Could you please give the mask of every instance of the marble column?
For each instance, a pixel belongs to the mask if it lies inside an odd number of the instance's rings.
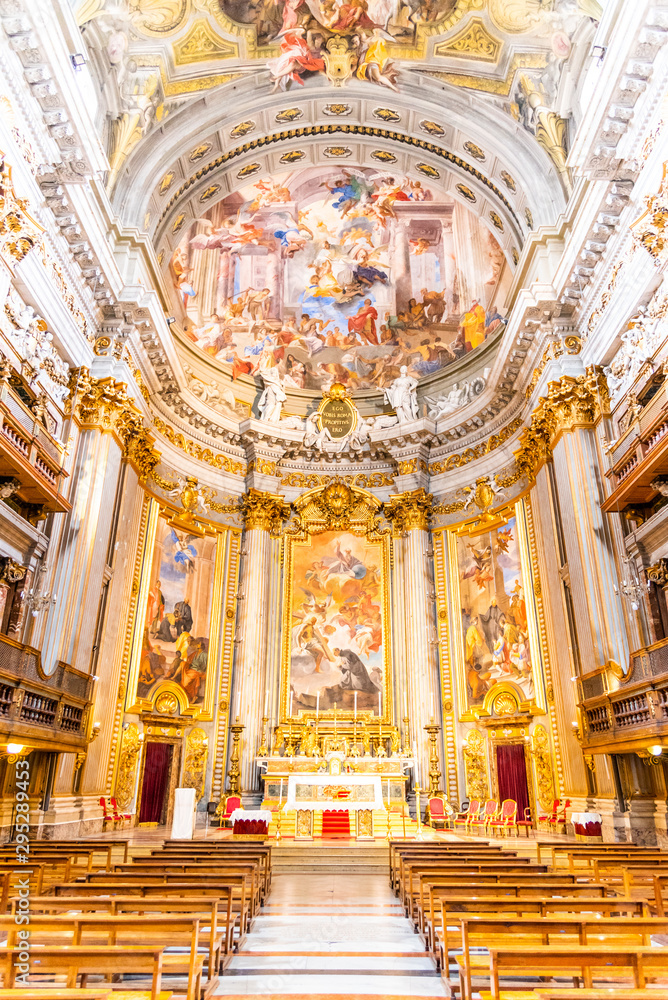
[[[260,790],[259,771],[254,761],[261,738],[261,722],[264,712],[267,683],[268,637],[271,623],[279,611],[279,606],[270,607],[270,595],[276,591],[271,587],[272,573],[272,533],[279,529],[282,521],[289,513],[289,506],[281,496],[251,488],[244,498],[245,528],[242,551],[243,558],[238,599],[237,649],[234,666],[231,717],[234,723],[238,718],[244,725],[240,771],[241,791],[254,794]]]
[[[422,488],[391,496],[386,514],[392,522],[395,539],[395,574],[401,574],[402,578],[392,589],[399,602],[403,599],[403,608],[397,609],[400,616],[403,610],[403,637],[403,651],[411,734],[411,741],[415,740],[418,748],[419,781],[421,788],[427,788],[429,781],[429,740],[424,728],[432,720],[432,705],[434,721],[442,725],[438,668],[433,559],[429,526],[433,498]],[[403,706],[403,691],[399,698],[399,704]]]
[[[403,311],[407,308],[409,299],[412,294],[412,285],[408,233],[408,223],[398,219],[394,221],[392,264],[392,272],[396,298],[395,303],[396,312]]]

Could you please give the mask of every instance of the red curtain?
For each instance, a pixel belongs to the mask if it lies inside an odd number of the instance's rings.
[[[518,819],[524,819],[524,809],[529,807],[529,799],[527,781],[525,753],[524,746],[520,744],[497,745],[497,769],[499,796],[500,801],[507,799],[516,800],[518,808],[517,813]]]
[[[146,822],[160,823],[162,816],[169,775],[171,757],[173,750],[172,745],[164,743],[150,742],[146,745],[144,772],[139,819],[140,823]]]

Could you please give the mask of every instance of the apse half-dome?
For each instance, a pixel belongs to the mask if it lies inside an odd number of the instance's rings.
[[[269,363],[278,366],[286,388],[319,391],[339,381],[350,390],[380,390],[395,379],[404,364],[417,379],[432,375],[474,352],[505,323],[505,300],[511,278],[504,254],[491,229],[503,221],[491,218],[490,225],[468,210],[463,201],[476,196],[460,183],[461,202],[432,189],[428,183],[394,174],[380,161],[377,170],[338,163],[325,170],[309,169],[260,178],[214,204],[184,232],[170,262],[183,335],[235,380]],[[332,143],[332,159],[344,160],[346,151]]]

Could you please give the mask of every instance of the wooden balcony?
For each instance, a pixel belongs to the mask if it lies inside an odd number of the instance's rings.
[[[657,476],[668,474],[668,383],[664,383],[644,407],[637,418],[612,449],[613,467],[605,474],[613,483],[613,491],[601,506],[607,512],[651,504],[661,494],[650,485]]]
[[[93,678],[64,663],[59,663],[52,675],[43,672],[39,651],[0,634],[0,742],[20,743],[33,748],[66,752],[77,752],[85,749],[88,742],[88,719],[92,704]]]
[[[50,435],[26,404],[17,391],[5,382],[0,385],[0,477],[13,478],[21,484],[13,499],[39,517],[51,512],[64,512],[71,509],[71,505],[62,494],[64,480],[67,474],[63,467],[64,446]]]
[[[609,689],[590,697],[581,697],[581,709],[583,722],[582,745],[587,752],[625,753],[647,748],[652,745],[668,744],[668,638],[631,654],[629,673],[625,679],[613,678],[615,685],[619,685],[613,691],[609,676],[603,672],[579,682],[581,696],[590,692],[594,686]]]

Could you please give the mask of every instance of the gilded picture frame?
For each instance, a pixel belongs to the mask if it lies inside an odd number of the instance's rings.
[[[131,642],[129,675],[125,711],[134,714],[155,710],[158,702],[169,702],[180,715],[201,721],[213,720],[221,620],[221,606],[225,559],[224,533],[200,524],[191,530],[174,520],[174,513],[151,497],[149,504],[147,523],[138,582],[137,609]],[[169,566],[174,567],[166,580],[161,582],[160,577]]]
[[[527,501],[523,499],[496,512],[493,518],[447,529],[448,569],[450,588],[450,653],[457,679],[459,721],[473,721],[499,714],[498,707],[510,714],[530,716],[547,713],[545,666],[540,631],[528,516]]]
[[[357,690],[357,720],[393,725],[391,666],[392,635],[389,592],[390,584],[390,531],[379,523],[380,502],[364,490],[337,483],[304,493],[298,502],[299,516],[298,527],[284,537],[284,575],[282,605],[281,683],[279,709],[281,722],[313,719],[318,711],[321,722],[334,719],[334,702],[337,721],[352,721]],[[380,713],[376,697],[381,694]]]

